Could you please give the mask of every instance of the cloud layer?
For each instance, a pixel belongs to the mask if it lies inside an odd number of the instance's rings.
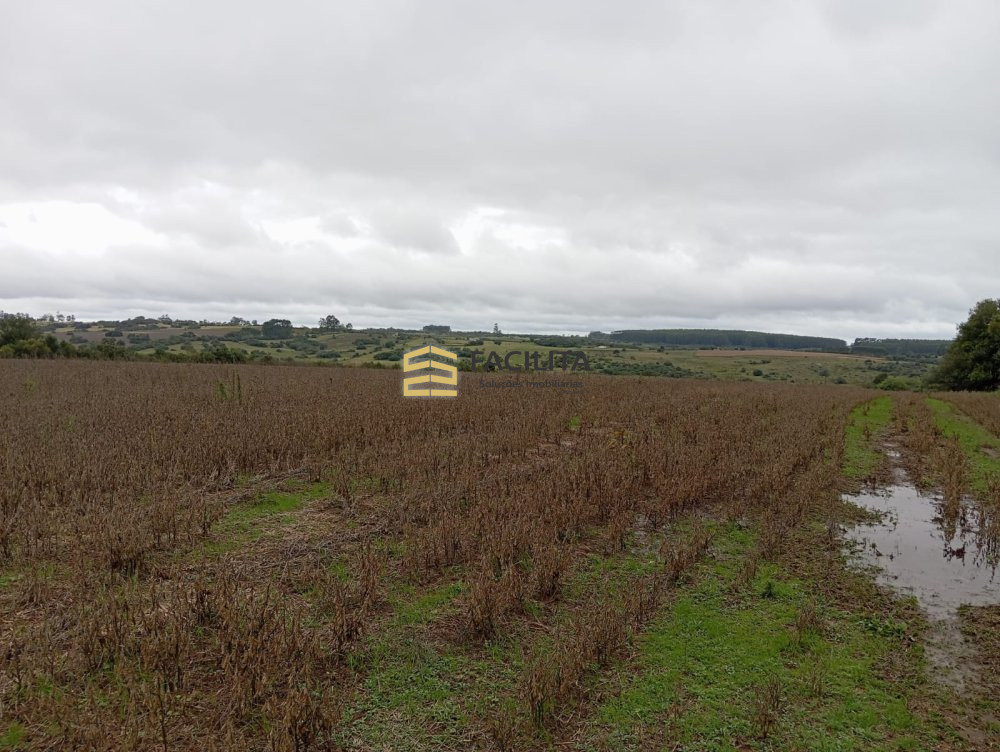
[[[358,325],[446,323],[461,327],[564,331],[681,325],[743,327],[838,336],[949,336],[975,300],[1000,293],[1000,90],[1000,6],[990,2],[800,2],[548,3],[384,2],[97,2],[78,4],[43,0],[0,8],[0,308],[72,312],[82,317],[164,313],[202,318],[284,315],[306,323],[329,311]]]

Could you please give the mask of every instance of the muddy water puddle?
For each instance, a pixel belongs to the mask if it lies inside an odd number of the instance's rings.
[[[927,648],[928,659],[937,669],[937,677],[960,690],[975,677],[976,669],[973,652],[959,630],[958,609],[962,604],[981,605],[1000,603],[1000,575],[997,571],[997,523],[969,499],[945,501],[936,495],[922,493],[896,476],[894,485],[874,491],[844,498],[880,516],[878,521],[858,524],[845,533],[861,563],[873,566],[878,581],[905,595],[913,595],[927,616],[930,626]]]
[[[880,581],[904,593],[914,595],[929,615],[937,617],[953,616],[961,604],[983,605],[1000,602],[1000,579],[997,575],[995,551],[990,539],[981,533],[982,526],[978,510],[966,503],[955,503],[951,509],[940,499],[923,494],[910,485],[893,485],[876,492],[850,496],[849,500],[867,510],[881,514],[881,521],[860,524],[847,532],[847,538],[858,543],[858,552],[864,560],[878,568]]]

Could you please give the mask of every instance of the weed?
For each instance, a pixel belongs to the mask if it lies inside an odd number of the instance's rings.
[[[807,665],[805,677],[807,691],[812,698],[823,698],[826,693],[826,689],[829,673],[829,666],[823,659],[817,656]]]
[[[801,646],[807,636],[811,634],[816,635],[821,634],[823,629],[823,621],[817,604],[815,598],[808,598],[797,610],[795,622],[795,628],[797,643]]]
[[[897,622],[876,615],[872,616],[863,617],[860,621],[861,626],[870,632],[879,636],[900,639],[906,636],[907,628],[906,623],[901,622]]]
[[[753,701],[752,726],[754,735],[759,739],[766,740],[780,718],[785,688],[781,679],[773,675],[754,688]]]

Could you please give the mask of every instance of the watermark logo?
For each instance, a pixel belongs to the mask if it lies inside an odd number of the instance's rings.
[[[459,358],[457,354],[432,345],[428,345],[403,354],[403,373],[427,370],[431,371],[438,370],[447,374],[428,373],[403,378],[403,397],[456,397],[458,393],[458,366],[432,359],[430,356],[437,356],[455,361]],[[418,388],[422,385],[440,384],[455,387],[454,389],[429,388]],[[428,356],[426,360],[417,360],[423,356]]]
[[[585,353],[581,350],[550,351],[525,351],[515,350],[508,352],[503,356],[496,352],[490,352],[485,358],[482,350],[471,351],[471,370],[475,371],[480,364],[485,371],[553,371],[557,369],[574,371],[581,370],[590,371],[590,365]]]

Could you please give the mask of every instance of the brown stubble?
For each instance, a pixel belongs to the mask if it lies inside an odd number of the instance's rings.
[[[802,518],[816,489],[833,483],[828,469],[849,407],[860,399],[856,389],[589,377],[578,395],[531,389],[478,390],[476,376],[465,377],[458,400],[404,400],[395,373],[322,368],[96,363],[0,362],[0,566],[12,579],[0,592],[0,689],[5,715],[28,728],[29,748],[322,749],[332,745],[345,696],[357,684],[347,661],[356,643],[386,615],[385,590],[394,581],[425,584],[460,575],[465,582],[455,637],[473,647],[504,633],[522,636],[532,656],[535,630],[522,628],[527,600],[571,609],[550,653],[530,660],[522,681],[524,707],[537,723],[554,729],[585,698],[586,673],[613,660],[710,543],[703,530],[661,552],[662,568],[634,582],[629,596],[563,604],[563,587],[585,553],[619,551],[689,515],[762,518],[765,557]],[[325,495],[224,554],[202,554],[203,543],[218,539],[218,520],[258,489],[291,477],[327,482]],[[335,555],[349,561],[347,583],[329,573]],[[497,740],[514,734],[514,723],[493,730]],[[399,558],[375,552],[398,544]],[[573,415],[584,416],[578,430],[567,429]]]

